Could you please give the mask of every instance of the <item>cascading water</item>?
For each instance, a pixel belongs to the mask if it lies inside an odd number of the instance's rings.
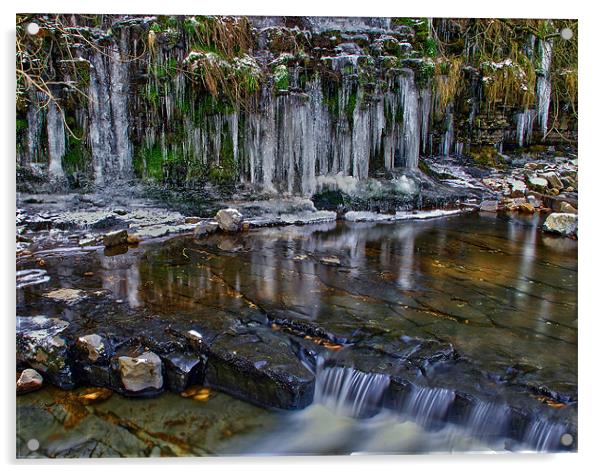
[[[443,422],[451,405],[455,398],[455,393],[451,390],[440,388],[432,388],[420,386],[413,386],[411,389],[401,410],[402,414],[417,422],[419,424],[427,428],[434,426],[438,423]]]
[[[352,368],[336,367],[324,367],[319,364],[317,369],[316,384],[314,399],[316,403],[322,404],[332,409],[337,413],[357,417],[373,414],[379,410],[385,391],[389,385],[389,376],[383,374],[365,373]]]
[[[501,404],[490,402],[479,401],[474,406],[467,422],[467,427],[474,436],[478,438],[485,438],[501,436],[505,434],[509,420],[509,409],[505,404]]]
[[[524,443],[528,446],[533,448],[537,451],[551,451],[558,450],[562,444],[561,443],[561,439],[567,432],[566,426],[560,423],[555,423],[545,419],[537,419],[532,422],[527,431],[524,438]]]

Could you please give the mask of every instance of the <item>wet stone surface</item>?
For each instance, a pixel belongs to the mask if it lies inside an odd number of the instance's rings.
[[[577,242],[541,233],[539,215],[467,214],[430,220],[393,223],[327,222],[318,225],[255,229],[234,235],[212,234],[198,240],[191,236],[141,244],[111,257],[100,249],[75,252],[50,252],[44,257],[47,280],[20,288],[17,295],[19,363],[38,369],[51,384],[64,387],[97,385],[128,395],[152,396],[169,390],[179,392],[199,383],[261,406],[279,409],[300,409],[311,405],[319,378],[318,367],[346,367],[372,375],[384,374],[391,379],[379,402],[398,411],[408,411],[425,396],[441,396],[444,402],[438,421],[466,424],[482,402],[506,407],[516,413],[504,433],[519,442],[529,438],[537,445],[540,418],[576,435],[577,373]],[[136,359],[151,352],[160,360],[161,384],[157,372],[137,391],[120,369],[119,360]],[[52,298],[59,289],[78,289],[78,298]],[[34,270],[36,259],[21,258],[17,270]],[[558,442],[544,446],[558,449]]]

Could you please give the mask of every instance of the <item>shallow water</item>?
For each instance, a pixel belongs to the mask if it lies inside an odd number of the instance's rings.
[[[539,217],[468,214],[424,221],[406,221],[398,223],[364,223],[336,222],[300,227],[294,226],[255,230],[232,236],[217,235],[198,242],[187,236],[149,243],[109,257],[101,249],[85,252],[57,252],[44,255],[49,282],[22,288],[17,295],[18,312],[30,315],[60,311],[49,304],[38,304],[41,294],[61,286],[91,291],[105,289],[124,306],[151,311],[168,320],[207,320],[220,312],[252,315],[258,309],[270,315],[312,321],[344,343],[351,340],[382,340],[402,335],[430,338],[452,343],[456,350],[486,372],[505,374],[511,366],[524,380],[576,397],[577,370],[577,241],[543,235],[538,229]],[[427,429],[384,409],[369,419],[353,419],[324,401],[296,413],[276,413],[218,393],[204,404],[167,393],[154,400],[131,400],[115,395],[84,416],[91,424],[109,422],[95,411],[99,409],[118,410],[137,426],[148,422],[150,412],[160,412],[158,423],[141,430],[177,436],[166,448],[152,435],[124,451],[114,448],[113,439],[104,451],[106,455],[257,453],[325,453],[501,450],[504,442],[483,442],[477,434],[446,425],[443,429]],[[58,392],[47,389],[18,398],[18,418],[30,418],[20,424],[19,438],[50,438],[59,446],[43,450],[47,453],[78,451],[65,447],[64,421],[55,415],[43,423],[32,420]],[[225,427],[232,435],[218,439],[197,434],[188,421],[183,431],[172,428],[173,420],[190,409],[200,412],[209,430],[235,423],[240,429]],[[20,270],[36,268],[32,260],[18,264]],[[125,430],[132,436],[131,430],[117,422],[112,428]]]

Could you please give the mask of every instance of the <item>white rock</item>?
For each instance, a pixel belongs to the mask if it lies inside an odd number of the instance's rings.
[[[546,219],[543,225],[543,230],[550,233],[556,233],[565,236],[577,236],[578,228],[578,217],[576,214],[568,213],[551,213]]]
[[[25,369],[21,374],[17,382],[17,392],[20,394],[30,392],[38,389],[42,387],[43,381],[42,377],[36,370],[32,369]]]
[[[227,232],[236,232],[240,231],[242,226],[243,218],[242,214],[238,210],[231,208],[226,208],[228,209],[223,209],[217,212],[216,217],[215,217],[218,225],[221,230]]]
[[[146,352],[137,357],[120,356],[118,359],[119,370],[124,388],[129,391],[136,392],[150,388],[159,389],[163,386],[162,369],[161,359],[154,352]]]

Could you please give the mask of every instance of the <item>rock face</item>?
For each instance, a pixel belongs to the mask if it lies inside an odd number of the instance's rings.
[[[127,393],[135,394],[147,390],[160,390],[163,386],[162,365],[161,360],[154,352],[146,352],[136,357],[122,356],[118,358],[118,368],[122,383]]]
[[[116,231],[110,232],[104,235],[103,239],[103,243],[105,247],[111,247],[120,245],[127,244],[128,234],[126,230],[118,230]]]
[[[43,381],[42,377],[36,370],[32,369],[25,369],[21,374],[17,382],[17,393],[21,394],[33,391],[38,389],[42,387]]]
[[[550,233],[554,233],[566,236],[577,236],[578,228],[578,217],[576,214],[568,213],[553,213],[548,216],[543,225],[543,230]]]
[[[227,232],[236,232],[240,231],[242,227],[243,217],[241,213],[237,210],[232,208],[224,209],[217,212],[216,217],[215,217],[218,225],[221,230]]]

